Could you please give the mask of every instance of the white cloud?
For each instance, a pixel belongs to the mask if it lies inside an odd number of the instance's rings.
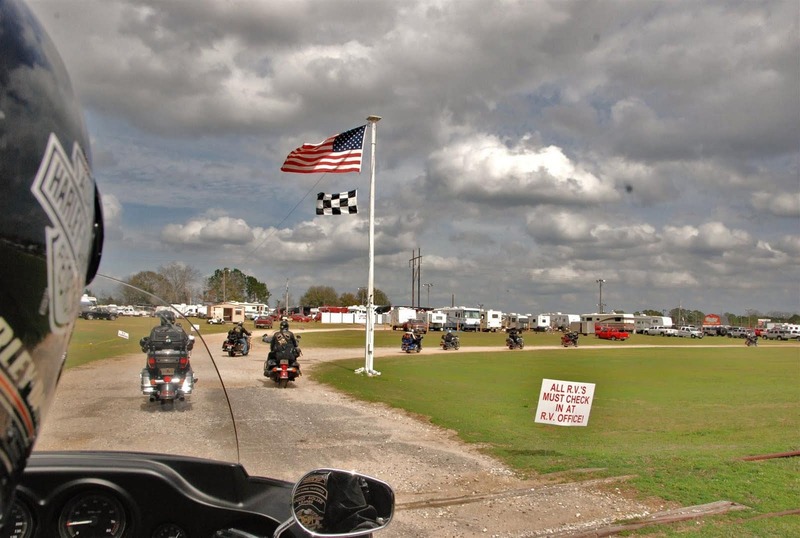
[[[444,191],[459,197],[471,200],[498,200],[515,205],[546,203],[559,203],[573,205],[584,205],[615,200],[618,196],[613,187],[571,161],[560,148],[553,146],[542,147],[531,143],[532,135],[526,135],[513,144],[508,145],[496,135],[476,133],[453,141],[429,156],[429,173],[432,181],[438,182]]]
[[[769,192],[760,191],[753,193],[751,200],[753,207],[758,211],[781,217],[800,218],[800,192],[785,191]]]
[[[161,233],[161,239],[167,243],[175,245],[188,245],[210,247],[223,244],[242,245],[248,244],[254,237],[253,232],[244,220],[225,216],[214,219],[207,219],[203,218],[191,220],[183,224],[170,224],[164,227]]]

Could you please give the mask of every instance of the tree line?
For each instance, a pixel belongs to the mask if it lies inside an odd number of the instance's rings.
[[[162,301],[175,304],[205,304],[235,301],[261,303],[267,304],[272,295],[266,284],[236,268],[219,268],[206,278],[195,268],[180,262],[174,262],[154,270],[140,271],[123,280],[116,291],[97,298],[101,304],[140,305],[156,304]],[[338,294],[334,288],[327,286],[311,286],[300,298],[299,305],[311,307],[328,306],[350,306],[358,304],[366,304],[366,289],[358,288],[354,293],[346,292]],[[391,305],[390,301],[383,291],[374,289],[374,305]],[[285,307],[287,298],[291,307],[291,298],[277,296],[276,307]],[[87,295],[94,295],[88,288]]]

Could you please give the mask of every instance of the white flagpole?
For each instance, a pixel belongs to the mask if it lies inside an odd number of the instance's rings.
[[[371,161],[369,215],[369,262],[367,296],[365,357],[365,371],[368,376],[372,376],[374,372],[374,323],[375,319],[374,296],[374,229],[375,197],[376,139],[377,123],[382,117],[371,115],[366,118],[371,123]]]

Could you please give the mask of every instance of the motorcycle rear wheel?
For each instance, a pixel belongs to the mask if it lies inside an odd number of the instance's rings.
[[[279,388],[287,388],[288,384],[288,379],[281,379],[283,380],[279,380]]]

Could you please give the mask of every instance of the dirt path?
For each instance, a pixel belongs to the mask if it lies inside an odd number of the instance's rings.
[[[385,406],[360,402],[314,381],[314,366],[327,360],[363,356],[363,350],[304,349],[303,364],[305,375],[287,389],[281,390],[261,375],[268,346],[255,338],[250,356],[230,358],[220,353],[222,335],[211,335],[207,340],[217,362],[237,418],[240,459],[250,473],[294,481],[307,469],[325,466],[361,471],[391,483],[397,495],[397,516],[381,537],[519,537],[553,535],[560,532],[585,529],[665,509],[657,504],[646,505],[624,497],[624,479],[554,484],[553,476],[524,481],[498,461],[484,455],[449,432]],[[97,420],[111,421],[129,450],[153,450],[148,444],[165,422],[176,437],[187,436],[180,451],[223,459],[235,459],[225,418],[215,401],[222,395],[210,380],[213,375],[208,365],[194,364],[200,381],[190,401],[180,403],[172,413],[163,413],[143,398],[138,389],[138,375],[144,356],[137,354],[69,370],[64,375],[57,396],[36,450],[63,448],[107,448],[108,431],[98,431]],[[103,407],[84,407],[78,395],[87,379],[111,380]],[[397,354],[396,350],[376,349],[376,358]],[[426,348],[423,353],[443,353],[438,348]]]

